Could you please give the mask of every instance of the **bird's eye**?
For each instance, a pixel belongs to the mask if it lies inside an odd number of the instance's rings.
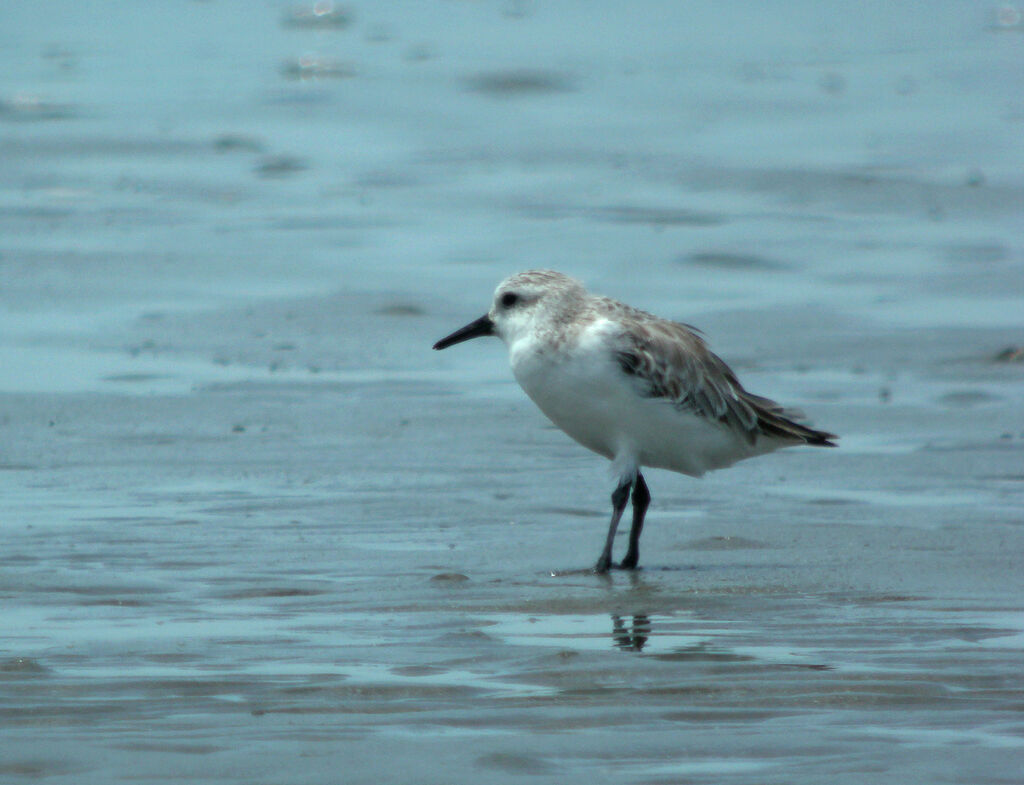
[[[514,306],[517,302],[519,298],[517,294],[509,292],[503,295],[501,299],[501,305],[506,308],[510,308]]]

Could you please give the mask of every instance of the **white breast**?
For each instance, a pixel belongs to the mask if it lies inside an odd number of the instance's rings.
[[[622,371],[607,340],[607,328],[597,325],[583,332],[573,346],[558,351],[527,336],[510,346],[510,362],[516,379],[527,394],[552,422],[580,444],[614,461],[618,470],[625,474],[643,466],[664,468],[694,476],[773,449],[765,439],[754,445],[722,425],[679,408],[665,400],[645,397],[639,393],[632,379]]]

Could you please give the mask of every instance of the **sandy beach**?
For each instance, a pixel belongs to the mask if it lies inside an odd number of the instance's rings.
[[[773,11],[710,4],[524,2],[285,4],[163,2],[96,10],[68,1],[8,8],[0,39],[0,783],[345,783],[952,783],[1002,785],[1019,782],[1024,750],[1024,254],[1024,26],[1008,6],[946,1],[921,10],[791,2]],[[552,427],[513,382],[501,342],[483,339],[437,354],[431,343],[484,312],[499,279],[531,266],[563,269],[596,291],[698,327],[750,390],[804,410],[817,426],[841,435],[839,450],[788,449],[697,480],[654,470],[640,571],[593,575],[609,515],[607,464]]]

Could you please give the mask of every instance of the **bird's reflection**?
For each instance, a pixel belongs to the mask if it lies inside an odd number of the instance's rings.
[[[630,622],[618,615],[612,614],[613,631],[612,636],[615,647],[622,650],[639,652],[643,650],[651,633],[651,625],[649,617],[644,614],[633,615]]]

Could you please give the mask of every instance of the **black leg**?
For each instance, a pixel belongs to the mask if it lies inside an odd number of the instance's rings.
[[[594,568],[596,573],[606,573],[611,566],[611,557],[614,537],[620,520],[629,498],[630,489],[633,481],[631,477],[621,481],[611,497],[613,511],[604,548]]]
[[[619,566],[625,569],[633,569],[637,567],[639,556],[639,542],[647,509],[651,498],[648,488],[642,474],[638,473],[633,490],[632,500],[633,508],[633,519],[630,533],[628,550],[626,555]]]

